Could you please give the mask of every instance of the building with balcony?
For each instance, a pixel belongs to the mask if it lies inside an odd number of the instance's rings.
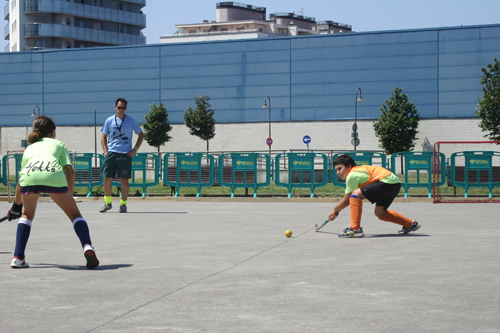
[[[4,29],[4,38],[10,42],[4,51],[30,51],[44,49],[54,49],[146,44],[146,38],[141,31],[146,27],[146,17],[141,10],[146,4],[146,0],[11,0],[7,0],[7,4],[4,8],[4,19],[9,22]]]
[[[172,35],[165,35],[160,37],[160,43],[169,43],[222,40],[260,38],[274,37],[279,36],[294,36],[324,34],[343,33],[352,32],[351,25],[328,21],[317,23],[315,18],[291,13],[278,13],[270,14],[269,19],[266,19],[266,8],[234,2],[220,2],[216,4],[216,21],[205,20],[201,23],[187,24],[176,24],[177,32]]]

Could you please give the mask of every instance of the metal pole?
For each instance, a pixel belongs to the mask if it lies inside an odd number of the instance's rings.
[[[266,97],[269,99],[269,138],[272,138],[271,131],[271,102],[270,97]],[[269,147],[269,155],[271,155],[271,144]]]
[[[357,129],[357,102],[363,102],[361,88],[359,87],[357,87],[355,95],[355,117],[354,128],[353,130],[354,134],[353,141],[354,151],[356,151],[357,147],[358,136],[357,133],[358,133]],[[358,96],[358,89],[359,91],[359,99]]]

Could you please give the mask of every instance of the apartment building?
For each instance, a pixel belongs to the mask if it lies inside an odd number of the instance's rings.
[[[146,38],[141,31],[146,27],[146,17],[141,10],[146,4],[146,0],[7,0],[7,4],[4,8],[4,19],[8,22],[4,29],[4,38],[10,42],[3,51],[8,52],[48,49],[76,48],[127,45],[137,45],[146,44]]]
[[[267,20],[266,15],[266,8],[235,2],[220,2],[216,4],[216,21],[205,20],[201,23],[187,24],[176,24],[177,32],[172,35],[165,35],[160,37],[160,43],[169,43],[222,40],[258,38],[264,38],[280,36],[293,36],[322,34],[343,33],[352,32],[352,26],[332,21],[317,22],[315,18],[288,12],[271,14]]]

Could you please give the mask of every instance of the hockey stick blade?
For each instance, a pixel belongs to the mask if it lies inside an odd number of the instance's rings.
[[[315,230],[316,232],[320,230],[323,227],[329,222],[331,221],[327,220],[325,221],[320,225],[318,227],[318,222],[315,226]]]
[[[8,216],[6,216],[1,218],[0,219],[0,223],[8,219]]]

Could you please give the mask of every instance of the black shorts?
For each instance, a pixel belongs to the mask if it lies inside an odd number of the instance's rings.
[[[63,187],[56,187],[41,185],[33,185],[31,186],[21,186],[20,189],[22,194],[25,195],[29,194],[48,193],[65,193],[69,190],[67,186]]]
[[[401,183],[392,184],[388,184],[380,181],[367,185],[361,188],[361,191],[366,199],[370,201],[373,205],[375,202],[376,206],[383,206],[386,211],[390,205],[391,205],[394,199],[398,194],[401,188]]]
[[[130,179],[132,174],[131,169],[132,171],[132,158],[124,154],[113,152],[107,152],[109,153],[105,156],[102,168],[103,176],[105,178],[113,178],[117,172],[118,178],[126,178]]]

